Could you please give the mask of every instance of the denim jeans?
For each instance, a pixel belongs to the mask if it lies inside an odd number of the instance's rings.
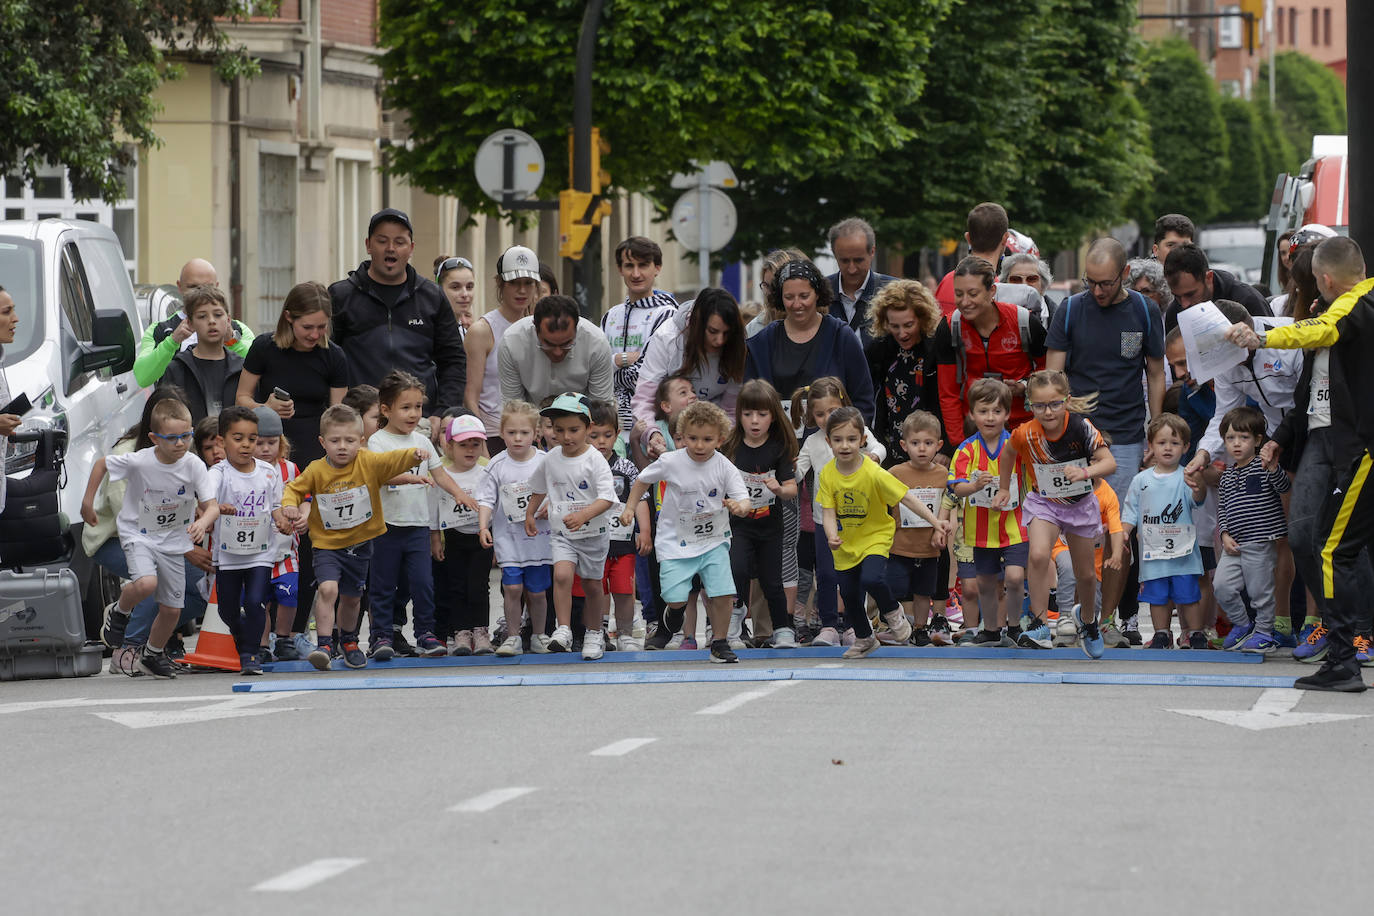
[[[147,642],[148,635],[158,610],[155,598],[151,597],[141,602],[132,609],[125,633],[124,645],[141,645]],[[201,596],[198,586],[205,573],[186,560],[185,604],[178,625],[184,625],[204,615],[207,605],[206,600]],[[112,537],[95,552],[92,558],[97,564],[114,574],[127,579],[129,574],[125,556],[117,538]]]
[[[1140,470],[1144,452],[1144,442],[1138,442],[1131,444],[1112,444],[1109,449],[1117,464],[1117,469],[1105,479],[1123,506],[1132,480]]]
[[[374,540],[369,587],[373,625],[377,631],[370,636],[372,640],[391,637],[402,572],[408,585],[413,609],[414,632],[417,639],[434,633],[433,573],[431,563],[429,528],[422,526],[389,526],[386,532]]]

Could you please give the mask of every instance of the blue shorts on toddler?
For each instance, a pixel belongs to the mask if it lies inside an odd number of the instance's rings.
[[[298,603],[298,595],[299,573],[292,571],[279,576],[271,580],[273,598],[279,606],[296,607]]]
[[[1195,603],[1201,600],[1201,595],[1198,577],[1194,575],[1177,575],[1144,581],[1141,586],[1140,600],[1152,605],[1165,605],[1171,603],[1182,605]]]
[[[694,557],[666,559],[659,560],[660,587],[663,600],[669,604],[681,604],[687,601],[694,584],[692,579],[699,575],[701,587],[708,599],[735,595],[735,586],[730,559],[730,544],[717,544],[707,552]]]
[[[501,566],[501,585],[506,586],[522,586],[528,591],[535,594],[547,592],[552,586],[552,566],[545,564],[529,566]]]

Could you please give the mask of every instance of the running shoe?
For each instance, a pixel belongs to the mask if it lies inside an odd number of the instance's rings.
[[[974,638],[969,644],[974,647],[985,648],[991,648],[1000,647],[1003,637],[1001,631],[989,631],[980,629]]]
[[[931,632],[925,627],[915,627],[909,640],[909,644],[916,647],[929,647],[933,645],[934,641]]]
[[[866,657],[879,647],[878,639],[874,636],[855,638],[853,643],[847,647],[842,657],[846,659],[856,659]]]
[[[768,647],[778,649],[794,649],[799,647],[796,639],[794,629],[787,627],[783,627],[775,630],[767,642]]]
[[[738,663],[738,658],[734,651],[729,647],[728,640],[722,639],[711,642],[709,660],[713,663]]]
[[[1138,629],[1129,628],[1123,631],[1123,634],[1131,646],[1142,646],[1143,640]]]
[[[1210,648],[1206,634],[1201,631],[1193,631],[1188,638],[1188,648],[1191,650],[1206,650]]]
[[[290,641],[296,648],[298,659],[306,659],[315,650],[315,645],[307,633],[297,633],[292,636]]]
[[[643,651],[645,646],[644,638],[636,637],[632,635],[620,635],[616,637],[616,650],[624,652]]]
[[[883,619],[887,624],[893,636],[898,640],[898,644],[906,643],[912,635],[912,625],[900,608],[884,615]]]
[[[961,647],[970,647],[978,645],[978,638],[982,631],[978,629],[966,629],[958,635],[956,642],[956,646]]]
[[[474,635],[472,630],[461,630],[454,634],[454,644],[451,653],[454,656],[465,657],[473,654],[474,644]]]
[[[447,648],[445,644],[430,633],[426,633],[418,638],[416,642],[417,647],[421,655],[428,658],[438,657],[447,655]]]
[[[1173,640],[1171,632],[1163,630],[1159,630],[1154,633],[1148,647],[1150,649],[1171,649]]]
[[[1050,649],[1052,645],[1052,637],[1050,629],[1046,623],[1040,623],[1024,629],[1017,643],[1019,647],[1031,649]]]
[[[1081,646],[1085,654],[1092,659],[1101,659],[1105,646],[1099,625],[1094,622],[1083,625],[1080,635]]]
[[[856,635],[854,630],[851,626],[842,632],[840,638],[840,645],[847,647],[853,645],[856,639]]]
[[[1362,667],[1374,667],[1374,652],[1371,652],[1371,641],[1369,636],[1358,635],[1353,638],[1353,642],[1356,653],[1355,658]]]
[[[341,645],[341,655],[347,667],[355,669],[367,667],[367,658],[360,648],[356,637],[351,635],[343,638]]]
[[[165,652],[155,652],[144,646],[138,655],[138,666],[143,672],[156,678],[168,679],[177,677],[175,665],[168,657]]]
[[[1237,651],[1250,654],[1270,655],[1274,653],[1278,648],[1272,634],[1257,631],[1253,631],[1242,643],[1235,647]]]
[[[1320,623],[1314,624],[1306,623],[1295,636],[1296,644],[1299,646],[1306,642],[1311,633],[1320,626]]]
[[[407,640],[402,630],[394,627],[392,635],[392,641],[396,656],[407,657],[417,657],[419,653],[417,652],[415,647]]]
[[[388,661],[392,659],[396,654],[393,644],[391,639],[383,637],[376,640],[370,650],[371,657],[380,662]]]
[[[678,646],[679,649],[686,651],[696,651],[698,648],[697,640],[693,637],[683,637]],[[717,640],[712,640],[713,646]],[[729,641],[725,640],[726,644],[729,645]],[[733,650],[733,646],[729,647]]]
[[[110,659],[109,670],[111,674],[119,673],[132,677],[141,677],[144,673],[138,663],[141,652],[141,647],[135,646],[124,646],[114,650]]]
[[[594,660],[601,659],[604,654],[604,634],[598,629],[589,629],[584,636],[581,653],[584,660]]]
[[[1277,647],[1281,649],[1295,649],[1298,643],[1297,637],[1290,631],[1280,631],[1276,629],[1272,634]]]
[[[1020,628],[1016,628],[1016,633],[1014,637],[1012,634],[1012,627],[1000,632],[997,646],[1003,648],[1013,648],[1017,647],[1019,638],[1021,634]]]
[[[1253,624],[1247,621],[1246,623],[1233,626],[1223,641],[1223,649],[1227,651],[1232,651],[1237,649],[1240,645],[1246,641],[1253,631]]]
[[[274,660],[281,662],[300,660],[302,656],[299,651],[294,639],[287,637],[278,637],[273,652]]]
[[[1109,623],[1101,627],[1102,637],[1106,648],[1129,648],[1130,643],[1114,623]]]
[[[530,651],[535,654],[547,654],[554,651],[551,646],[551,639],[547,634],[540,633],[530,635]],[[516,638],[520,638],[517,634]]]
[[[240,660],[241,664],[240,673],[243,676],[259,676],[263,674],[262,666],[257,653],[240,653]]]
[[[566,652],[571,650],[573,641],[572,633],[570,627],[566,625],[559,625],[555,629],[548,644],[549,651],[554,652]]]
[[[1344,666],[1335,666],[1323,665],[1317,672],[1296,680],[1293,686],[1298,689],[1344,692],[1362,692],[1369,688],[1356,669],[1353,673]]]
[[[1071,614],[1061,614],[1054,628],[1053,647],[1071,647],[1078,644],[1078,630]]]
[[[682,633],[674,633],[664,648],[668,650],[677,650],[681,649],[686,638]]]
[[[477,656],[491,655],[494,651],[494,646],[489,631],[488,627],[477,627],[472,631],[473,647],[473,654]]]
[[[1221,650],[1224,645],[1224,639],[1218,633],[1215,627],[1210,627],[1203,630],[1209,648],[1215,650]]]
[[[833,647],[839,645],[840,641],[840,636],[837,630],[833,627],[823,627],[811,641],[810,645],[814,647]]]
[[[128,613],[119,610],[118,601],[111,602],[105,609],[102,624],[99,635],[101,642],[106,646],[112,649],[119,649],[122,645],[124,636],[130,617]]]
[[[673,635],[667,632],[665,627],[660,626],[656,626],[653,632],[645,639],[645,650],[662,650],[666,649]]]
[[[516,636],[511,636],[504,640],[494,653],[498,657],[511,657],[518,656],[523,654],[523,646],[520,638],[517,634]]]
[[[1325,658],[1328,648],[1328,629],[1323,625],[1318,624],[1310,629],[1304,641],[1293,650],[1292,657],[1299,662],[1308,663],[1315,663]]]
[[[329,670],[333,653],[333,646],[328,640],[323,640],[307,654],[307,659],[317,670],[324,671]]]

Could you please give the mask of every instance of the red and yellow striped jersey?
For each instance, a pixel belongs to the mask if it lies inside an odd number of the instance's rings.
[[[964,543],[974,547],[1006,547],[1024,542],[1027,538],[1027,530],[1022,522],[1019,492],[1012,495],[1017,499],[1016,508],[1008,510],[993,509],[988,505],[997,489],[997,479],[1000,473],[999,459],[1010,436],[1004,429],[994,451],[989,451],[980,434],[976,434],[963,442],[956,451],[950,469],[948,481],[950,486],[970,481],[985,473],[992,475],[991,494],[986,487],[965,499],[964,521]],[[1013,480],[1018,479],[1019,467],[1013,470]]]

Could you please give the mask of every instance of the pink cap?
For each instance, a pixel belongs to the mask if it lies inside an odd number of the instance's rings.
[[[452,418],[447,428],[447,436],[450,441],[459,442],[475,438],[486,439],[485,429],[481,420],[470,414]]]

